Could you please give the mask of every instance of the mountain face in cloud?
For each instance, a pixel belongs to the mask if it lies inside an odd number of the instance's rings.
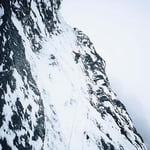
[[[146,150],[143,140],[137,132],[123,104],[117,99],[116,95],[110,87],[108,79],[105,70],[105,62],[96,51],[89,37],[76,28],[72,28],[66,24],[59,13],[59,9],[61,1],[59,0],[5,0],[0,2],[0,94],[0,149],[5,150],[95,150]]]

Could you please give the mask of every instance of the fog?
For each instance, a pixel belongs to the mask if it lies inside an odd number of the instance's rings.
[[[74,27],[77,27],[86,33],[90,38],[94,44],[96,49],[99,53],[106,61],[106,69],[111,85],[113,89],[117,94],[119,98],[125,105],[138,131],[142,136],[144,140],[148,147],[150,147],[150,118],[149,120],[150,108],[149,89],[150,83],[150,66],[149,68],[150,60],[150,0],[124,0],[126,1],[115,0],[63,0],[61,9],[62,15],[67,22],[69,24]]]

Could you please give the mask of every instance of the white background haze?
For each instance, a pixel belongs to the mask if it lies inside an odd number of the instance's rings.
[[[67,22],[69,24],[74,27],[77,27],[86,33],[94,44],[96,49],[99,53],[106,61],[106,71],[111,84],[112,89],[117,93],[118,97],[125,105],[138,131],[142,136],[144,140],[148,147],[150,147],[150,121],[149,117],[150,113],[150,93],[149,89],[150,83],[150,22],[150,0],[84,0],[63,0],[61,9],[62,15]]]

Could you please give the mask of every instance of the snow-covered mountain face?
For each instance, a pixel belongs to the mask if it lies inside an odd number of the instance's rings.
[[[0,150],[146,150],[143,140],[137,132],[123,104],[117,99],[116,95],[111,88],[105,70],[105,62],[97,52],[89,38],[82,32],[75,28],[73,29],[64,22],[59,12],[61,0],[1,0],[0,3]]]

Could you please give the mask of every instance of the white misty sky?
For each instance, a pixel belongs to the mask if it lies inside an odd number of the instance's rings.
[[[96,49],[99,53],[106,61],[106,69],[112,88],[117,94],[119,98],[126,106],[128,111],[131,116],[138,131],[144,139],[146,144],[150,146],[150,121],[149,117],[150,113],[150,100],[149,96],[150,76],[150,15],[150,0],[63,0],[62,5],[61,11],[63,16],[67,23],[74,27],[77,27],[86,33],[94,44]]]

